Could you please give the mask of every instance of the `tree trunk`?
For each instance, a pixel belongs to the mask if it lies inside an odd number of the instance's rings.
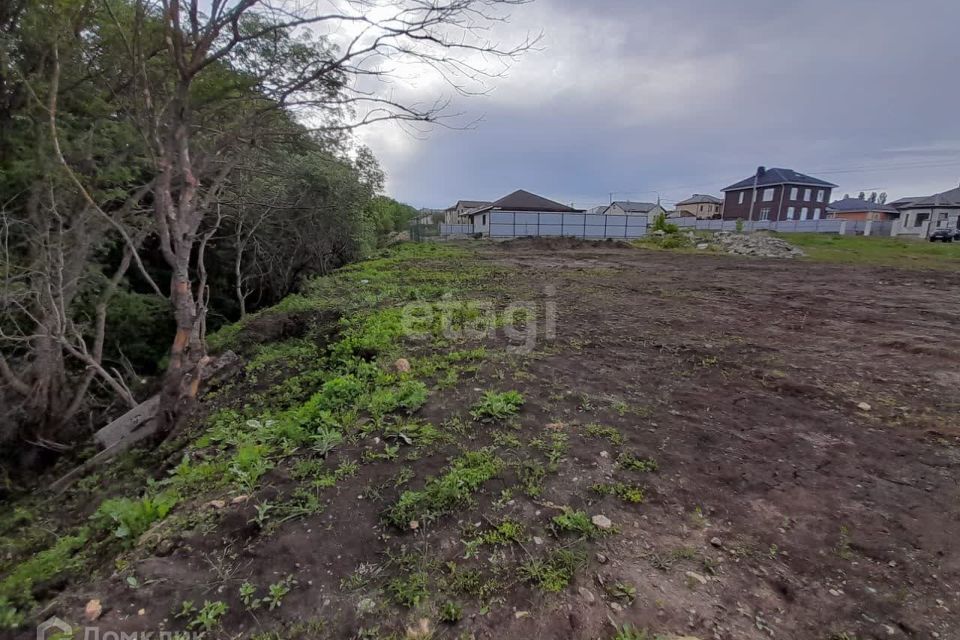
[[[200,380],[200,370],[205,356],[202,337],[202,319],[197,312],[196,301],[192,290],[188,271],[185,269],[173,276],[171,288],[171,298],[176,324],[176,332],[170,354],[169,364],[164,376],[158,409],[158,433],[162,436],[168,435],[176,426],[182,417],[190,413],[196,399]]]

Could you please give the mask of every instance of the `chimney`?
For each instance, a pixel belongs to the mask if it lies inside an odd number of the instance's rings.
[[[765,174],[766,170],[764,166],[759,166],[757,169],[757,177],[761,177]]]

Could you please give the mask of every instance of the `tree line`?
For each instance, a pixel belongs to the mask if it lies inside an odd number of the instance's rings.
[[[436,72],[456,91],[468,93],[501,74],[508,62],[534,45],[529,38],[506,48],[489,40],[488,26],[503,21],[502,9],[527,0],[398,0],[390,2],[287,2],[280,0],[9,0],[0,6],[0,401],[6,409],[0,417],[0,469],[24,468],[63,450],[157,389],[162,396],[156,420],[166,434],[191,410],[203,368],[208,365],[206,332],[287,295],[308,275],[321,274],[365,255],[407,224],[416,211],[382,195],[384,176],[372,152],[356,144],[355,129],[385,119],[404,125],[442,122],[449,114],[447,100],[400,100],[381,88],[402,66],[418,65]]]

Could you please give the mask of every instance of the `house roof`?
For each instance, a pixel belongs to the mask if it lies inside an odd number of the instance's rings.
[[[960,186],[953,189],[929,196],[916,199],[909,203],[900,207],[902,208],[924,208],[935,207],[960,208]]]
[[[724,192],[753,188],[756,180],[756,186],[761,187],[786,184],[836,188],[835,184],[797,172],[791,169],[777,168],[764,169],[760,167],[757,173],[723,189]]]
[[[492,204],[488,201],[470,200],[458,200],[455,204],[447,209],[447,211],[452,211],[457,209],[462,206],[465,209],[473,209],[482,207]]]
[[[467,215],[472,215],[493,209],[512,211],[571,212],[581,211],[524,190],[518,190],[494,202],[467,213]]]
[[[902,208],[916,201],[921,199],[921,197],[904,197],[888,203],[888,204],[898,209]]]
[[[676,206],[698,204],[714,204],[718,205],[722,203],[721,199],[705,194],[694,194],[691,197],[676,203]]]
[[[840,212],[871,212],[898,213],[898,210],[889,204],[882,204],[858,198],[846,198],[830,203],[827,207],[827,211]]]
[[[616,201],[611,204],[611,207],[615,205],[627,213],[648,213],[658,206],[657,203],[624,201]]]

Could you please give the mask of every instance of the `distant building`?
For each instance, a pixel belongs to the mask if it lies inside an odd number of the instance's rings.
[[[846,197],[840,200],[830,203],[826,209],[827,213],[827,218],[857,221],[888,221],[896,219],[900,214],[895,207],[866,199]]]
[[[666,216],[667,212],[659,203],[622,201],[613,201],[606,209],[604,213],[608,215],[646,215],[651,218],[662,213]]]
[[[474,231],[485,234],[489,232],[490,214],[496,212],[530,212],[553,213],[582,213],[582,211],[562,204],[523,190],[518,190],[498,200],[481,207],[469,211],[465,214],[474,227]]]
[[[469,211],[483,207],[492,204],[488,201],[470,200],[459,200],[456,204],[444,210],[444,222],[447,224],[458,224],[468,222],[467,215]]]
[[[791,220],[817,220],[823,218],[833,189],[838,185],[800,173],[791,169],[775,168],[767,169],[761,166],[757,170],[756,174],[723,189],[724,194],[723,215],[725,219],[768,220],[776,221]]]
[[[720,217],[723,201],[720,199],[709,195],[701,194],[694,194],[693,196],[685,200],[676,203],[676,209],[678,213],[678,217],[687,217],[685,214],[701,219],[710,219]]]
[[[890,204],[900,212],[900,226],[906,229],[921,227],[925,221],[930,221],[930,229],[943,228],[960,228],[960,186],[953,189],[925,197],[911,198],[904,198]]]

